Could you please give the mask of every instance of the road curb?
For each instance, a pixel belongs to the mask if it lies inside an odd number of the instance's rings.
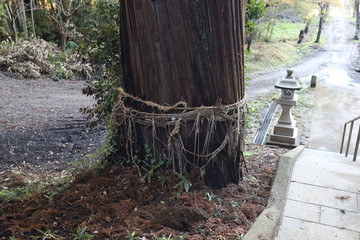
[[[285,154],[281,156],[279,161],[276,173],[267,207],[259,216],[242,240],[252,240],[269,239],[269,240],[274,238],[278,227],[285,204],[287,194],[294,165],[298,157],[304,149],[304,146],[298,146],[298,147]]]

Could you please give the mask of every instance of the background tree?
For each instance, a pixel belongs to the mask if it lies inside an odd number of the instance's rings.
[[[20,0],[19,5],[19,11],[18,13],[21,25],[23,30],[24,36],[26,38],[28,38],[28,30],[26,14],[26,8],[24,0]]]
[[[30,11],[31,19],[32,33],[32,37],[36,37],[35,25],[34,16],[34,11],[35,5],[34,0],[30,0]]]
[[[19,4],[18,6],[17,2],[8,1],[4,1],[3,3],[4,7],[6,10],[6,17],[10,31],[12,32],[11,37],[13,41],[17,42],[18,38],[18,30],[17,21],[19,9]]]
[[[132,97],[124,93],[120,93],[120,98],[113,112],[117,128],[118,154],[125,159],[134,160],[135,155],[145,160],[147,146],[151,146],[154,155],[158,161],[163,161],[174,170],[183,173],[187,171],[194,175],[202,176],[206,183],[213,188],[221,188],[230,183],[238,183],[241,175],[241,167],[243,160],[244,131],[243,116],[241,101],[244,96],[244,41],[245,1],[233,0],[222,1],[214,0],[204,0],[196,1],[190,0],[164,1],[140,0],[120,0],[121,17],[122,57],[125,91],[137,97]]]
[[[341,6],[340,1],[338,0],[315,0],[314,4],[317,4],[319,12],[319,21],[317,37],[316,38],[315,43],[319,43],[320,41],[323,25],[328,14],[329,8],[331,6]]]
[[[290,1],[288,0],[265,0],[264,3],[266,8],[265,9],[264,17],[263,17],[261,22],[266,25],[265,27],[261,27],[263,31],[263,39],[266,41],[271,41],[272,36],[274,28],[278,19],[278,13],[282,11],[286,6],[286,4]]]
[[[249,0],[247,1],[246,10],[246,19],[245,23],[246,31],[247,51],[250,51],[252,41],[254,32],[257,29],[255,21],[263,16],[265,12],[265,5],[263,1],[261,0]]]
[[[50,5],[44,5],[40,2],[36,0],[33,13],[34,19],[34,24],[36,36],[43,39],[47,41],[53,42],[59,45],[60,45],[60,42],[61,36],[59,32],[55,22],[48,16],[49,8],[50,10]]]
[[[316,38],[315,43],[319,43],[320,41],[322,31],[323,27],[323,25],[327,16],[326,17],[327,10],[329,7],[329,3],[325,1],[320,1],[322,2],[318,2],[319,10],[319,21],[317,37]]]
[[[79,9],[88,4],[91,0],[50,0],[50,9],[47,13],[48,15],[54,23],[61,37],[60,43],[63,48],[65,48],[70,33],[71,23],[72,18],[77,11]]]
[[[6,17],[9,28],[12,32],[11,36],[13,41],[17,42],[18,37],[19,33],[21,33],[20,37],[28,38],[29,36],[28,31],[27,16],[27,12],[31,11],[31,15],[32,17],[33,9],[33,5],[30,4],[33,0],[28,4],[23,0],[4,0],[4,1],[0,3],[2,6],[6,11]]]
[[[0,41],[2,41],[8,38],[9,36],[9,31],[6,15],[6,11],[3,4],[0,4]]]
[[[360,23],[359,2],[360,2],[359,0],[355,0],[354,10],[355,14],[356,24],[356,29],[354,38],[355,40],[359,40],[360,38]]]

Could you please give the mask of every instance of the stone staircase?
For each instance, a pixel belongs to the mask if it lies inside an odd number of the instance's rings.
[[[360,162],[352,162],[352,158],[345,158],[337,153],[306,148],[300,155],[294,167],[289,187],[285,206],[280,226],[276,235],[275,240],[360,240]]]

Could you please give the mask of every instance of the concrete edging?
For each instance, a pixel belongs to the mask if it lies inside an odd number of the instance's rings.
[[[269,240],[274,238],[282,216],[292,172],[294,165],[298,157],[301,153],[304,150],[305,146],[298,146],[298,147],[281,156],[278,165],[269,200],[266,209],[262,212],[249,230],[243,238],[243,240],[250,240],[269,239]]]

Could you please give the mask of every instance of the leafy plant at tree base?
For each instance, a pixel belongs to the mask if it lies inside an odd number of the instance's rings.
[[[42,235],[36,236],[29,236],[33,239],[37,239],[46,240],[46,239],[59,240],[65,239],[65,238],[54,233],[49,229],[49,230],[44,231],[37,229],[37,231]]]
[[[169,235],[168,237],[167,235],[159,236],[153,235],[153,238],[156,240],[183,240],[189,235],[186,233],[182,233],[176,236]],[[126,234],[125,239],[134,240],[145,240],[148,238],[143,237],[139,237],[136,232],[133,232],[127,231],[127,236]]]
[[[248,106],[248,112],[245,117],[245,120],[246,128],[249,129],[253,128],[253,124],[254,120],[259,120],[259,116],[257,116],[258,111],[259,113],[260,107],[260,106],[256,105],[259,103],[249,103]]]
[[[149,183],[150,183],[153,176],[154,176],[155,170],[159,168],[163,165],[165,164],[165,162],[161,160],[159,161],[156,159],[152,153],[151,147],[149,145],[145,144],[144,148],[145,150],[145,154],[143,159],[142,159],[138,156],[139,152],[140,151],[135,151],[136,155],[135,153],[132,163],[138,168],[139,174],[145,182],[145,180]],[[143,175],[140,169],[140,168],[145,172]]]
[[[126,234],[125,239],[134,240],[138,240],[142,238],[135,236],[137,235],[136,232],[131,232],[127,231],[127,236]]]
[[[235,240],[242,240],[244,236],[244,234],[240,234],[242,235],[237,236]]]
[[[213,192],[207,191],[203,193],[204,198],[209,201],[212,201],[216,196]]]
[[[42,182],[35,182],[31,184],[24,184],[24,186],[20,186],[10,189],[9,190],[4,188],[0,187],[0,202],[2,201],[7,202],[5,201],[15,200],[13,199],[20,200],[25,199],[35,195],[43,193],[43,192],[45,188],[45,184]]]
[[[82,228],[79,225],[77,228],[77,236],[72,240],[91,240],[96,236],[86,233],[86,227]]]
[[[14,192],[12,192],[7,190],[3,188],[0,188],[0,201],[6,201],[11,199],[17,196],[16,195]]]
[[[230,201],[230,205],[234,208],[239,208],[240,206],[240,204],[236,201],[232,201],[231,203]]]
[[[175,188],[180,188],[183,192],[188,193],[190,190],[192,186],[192,184],[186,177],[181,174],[177,173],[175,173],[176,175],[180,180],[181,181],[177,183],[174,187]]]
[[[171,177],[164,175],[166,174],[161,174],[161,176],[160,174],[158,178],[161,182],[161,185],[164,186],[165,186],[171,182]]]
[[[160,237],[156,236],[153,237],[157,240],[184,240],[188,234],[186,233],[185,233],[177,236],[173,236],[171,235],[167,236],[165,235]]]

